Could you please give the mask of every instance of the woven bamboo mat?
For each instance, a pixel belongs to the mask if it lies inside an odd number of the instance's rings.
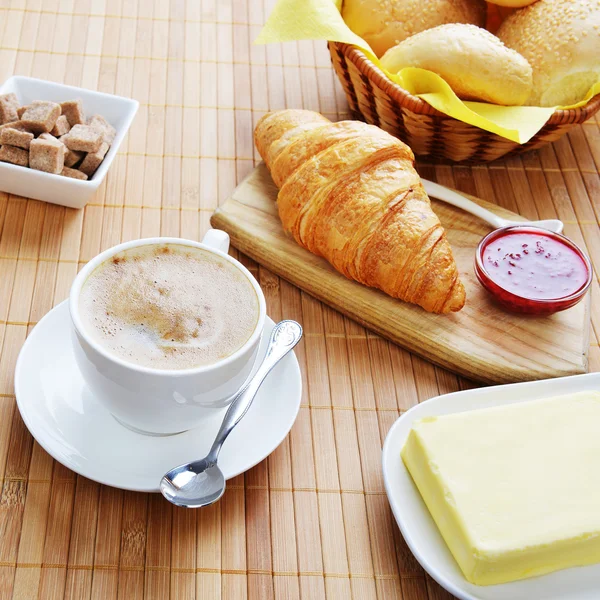
[[[107,246],[142,236],[168,235],[199,239],[208,227],[210,214],[258,161],[252,142],[253,124],[265,111],[289,106],[319,110],[334,120],[348,115],[345,99],[331,68],[325,43],[305,42],[259,48],[251,45],[272,5],[271,0],[0,0],[0,81],[19,73],[137,98],[141,104],[139,114],[100,191],[83,212],[0,194],[0,599],[188,599],[370,599],[439,600],[450,597],[425,575],[401,539],[388,507],[380,471],[380,451],[386,433],[401,411],[426,398],[472,385],[371,334],[242,256],[265,289],[270,316],[295,318],[303,324],[307,336],[297,352],[303,373],[304,395],[298,420],[287,440],[267,460],[231,482],[223,499],[214,507],[196,511],[176,510],[159,496],[125,492],[87,481],[52,460],[31,438],[14,405],[13,374],[16,357],[29,331],[51,307],[66,298],[77,268]],[[421,174],[533,218],[561,217],[567,234],[586,249],[600,266],[599,203],[600,134],[595,119],[544,150],[496,164],[471,168],[419,164]],[[593,306],[591,369],[599,369],[600,305]]]

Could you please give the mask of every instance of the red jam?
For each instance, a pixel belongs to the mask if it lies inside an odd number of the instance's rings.
[[[503,228],[495,231],[484,238],[478,248],[476,260],[476,273],[481,283],[504,305],[516,311],[542,314],[547,314],[568,308],[578,302],[584,295],[591,282],[591,267],[588,259],[578,247],[564,236],[538,228],[525,226]]]

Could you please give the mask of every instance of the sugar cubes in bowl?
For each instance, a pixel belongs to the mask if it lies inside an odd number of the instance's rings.
[[[28,198],[41,200],[74,208],[81,208],[88,203],[104,179],[135,116],[139,103],[132,99],[27,77],[13,76],[0,87],[0,191]]]

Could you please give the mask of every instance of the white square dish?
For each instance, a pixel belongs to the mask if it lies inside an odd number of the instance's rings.
[[[540,576],[500,585],[480,586],[472,584],[466,580],[445,543],[422,498],[401,458],[400,453],[415,420],[425,417],[456,413],[483,408],[522,402],[590,390],[600,390],[600,372],[583,375],[462,391],[432,398],[412,408],[401,416],[390,429],[385,441],[382,458],[383,475],[388,499],[398,525],[407,544],[423,568],[445,589],[461,600],[597,600],[600,596],[600,564],[567,569]]]
[[[136,100],[28,77],[12,76],[0,88],[0,94],[15,93],[22,106],[36,100],[45,100],[57,102],[78,99],[82,99],[85,115],[101,114],[116,130],[116,136],[105,158],[90,180],[82,181],[0,161],[0,191],[74,208],[83,208],[91,198],[103,181],[121,144],[131,125],[139,106]]]

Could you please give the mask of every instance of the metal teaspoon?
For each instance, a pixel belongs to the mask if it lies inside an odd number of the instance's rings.
[[[160,490],[164,497],[175,505],[190,508],[196,508],[209,505],[219,500],[225,491],[226,483],[224,476],[217,464],[218,456],[222,446],[228,436],[246,413],[265,378],[273,368],[302,338],[302,328],[296,321],[284,320],[275,325],[270,338],[265,358],[252,378],[238,393],[230,405],[212,446],[208,454],[205,458],[177,466],[166,473],[160,483]]]

